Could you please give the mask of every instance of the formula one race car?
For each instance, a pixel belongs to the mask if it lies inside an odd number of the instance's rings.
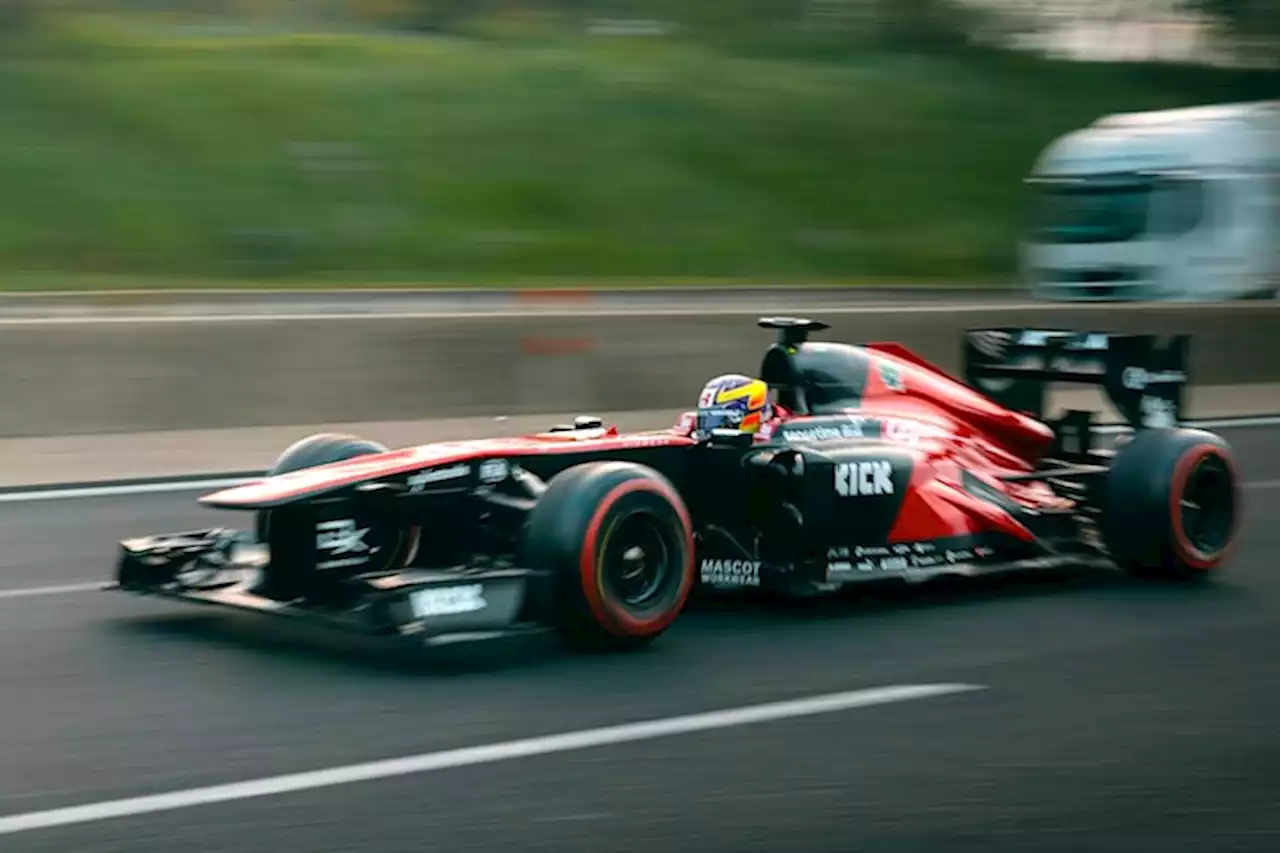
[[[287,449],[266,476],[201,498],[210,507],[254,512],[253,532],[214,529],[124,541],[113,589],[284,616],[430,643],[551,629],[584,648],[644,646],[673,624],[693,590],[742,589],[811,596],[852,584],[1099,562],[1154,579],[1205,579],[1222,566],[1234,542],[1240,512],[1237,474],[1229,446],[1214,434],[1180,427],[1188,338],[1003,328],[968,331],[963,345],[964,381],[952,377],[897,344],[850,345],[808,340],[824,323],[779,317],[758,322],[780,336],[764,355],[759,377],[730,375],[708,382],[696,407],[671,428],[625,435],[588,416],[531,436],[434,443],[395,451],[349,435],[313,435]],[[1092,411],[1044,419],[1045,390],[1052,381],[1098,385],[1132,429],[1111,447],[1102,447]]]

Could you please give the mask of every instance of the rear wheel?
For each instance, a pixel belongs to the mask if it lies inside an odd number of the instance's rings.
[[[1137,576],[1158,579],[1204,580],[1218,571],[1230,555],[1238,527],[1240,504],[1238,477],[1229,446],[1220,437],[1197,429],[1142,430],[1120,448],[1105,484],[1102,527],[1106,544],[1118,566]]]
[[[671,484],[657,472],[642,465],[620,462],[598,462],[572,467],[553,478],[529,516],[524,536],[525,559],[530,567],[552,573],[550,611],[556,628],[572,645],[588,650],[613,650],[641,647],[653,641],[675,621],[686,602],[694,582],[692,528],[687,509]]]

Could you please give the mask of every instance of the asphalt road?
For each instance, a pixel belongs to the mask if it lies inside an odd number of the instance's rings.
[[[396,853],[412,851],[826,851],[1267,851],[1280,850],[1280,684],[1275,661],[1280,642],[1280,461],[1274,429],[1233,433],[1250,482],[1244,544],[1229,575],[1210,588],[1154,587],[1105,572],[882,594],[864,601],[782,609],[730,603],[691,612],[651,651],[631,657],[576,657],[541,641],[387,658],[372,644],[100,592],[68,591],[5,597],[4,590],[59,586],[106,578],[116,538],[208,523],[213,517],[182,494],[5,504],[0,518],[0,832],[7,816],[585,729],[887,685],[958,682],[983,688],[971,692],[531,756],[337,786],[0,835],[4,853],[213,853]]]

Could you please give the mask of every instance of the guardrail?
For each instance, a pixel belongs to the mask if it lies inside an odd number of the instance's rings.
[[[1,324],[0,436],[51,435],[557,412],[679,408],[692,403],[703,380],[721,371],[755,372],[772,333],[754,326],[758,310],[706,314],[638,310],[630,313],[316,318],[82,323],[58,322]],[[822,337],[847,341],[898,340],[946,369],[957,369],[962,328],[1003,325],[1192,334],[1191,373],[1195,385],[1280,382],[1280,304],[1260,302],[1222,305],[1003,305],[958,309],[925,304],[894,308],[850,308],[812,315],[833,325]]]

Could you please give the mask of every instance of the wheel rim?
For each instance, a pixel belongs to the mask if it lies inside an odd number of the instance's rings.
[[[621,520],[611,533],[603,558],[603,578],[606,589],[612,598],[630,608],[640,608],[661,595],[667,580],[673,573],[674,550],[668,541],[669,537],[660,521],[649,512],[633,514]]]
[[[1188,475],[1179,503],[1181,527],[1187,539],[1196,550],[1204,554],[1214,554],[1225,548],[1229,541],[1234,519],[1234,493],[1231,471],[1223,459],[1215,455],[1200,460]]]

